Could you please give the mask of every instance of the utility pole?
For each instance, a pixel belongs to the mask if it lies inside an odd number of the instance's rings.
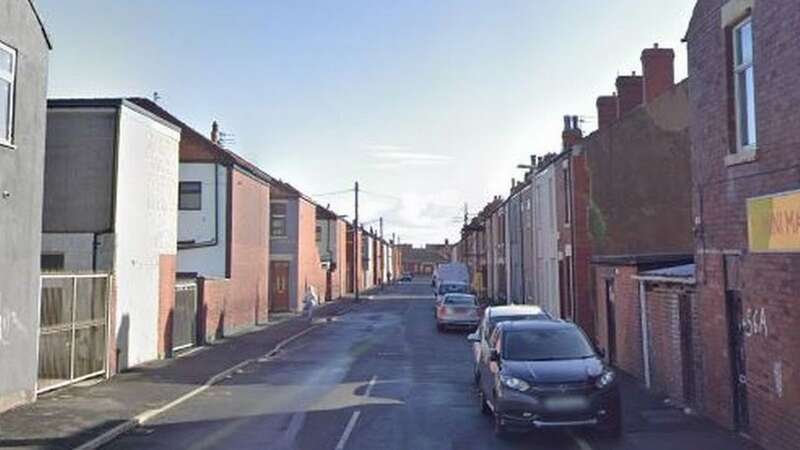
[[[358,232],[359,226],[358,222],[359,212],[359,184],[356,180],[354,189],[355,197],[355,212],[353,226],[353,284],[355,297],[355,301],[359,303],[360,299],[359,297],[358,274],[359,270],[358,263],[360,256],[360,243],[358,238],[359,234]]]

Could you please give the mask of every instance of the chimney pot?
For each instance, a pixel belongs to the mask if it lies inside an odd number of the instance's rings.
[[[570,117],[569,115],[565,115],[563,116],[564,126],[564,131],[566,131],[570,129]]]
[[[218,144],[219,142],[219,128],[218,124],[216,120],[215,119],[212,123],[211,132],[210,138],[213,143]]]

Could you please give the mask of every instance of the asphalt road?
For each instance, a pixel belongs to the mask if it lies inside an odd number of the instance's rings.
[[[437,450],[450,449],[551,449],[674,448],[663,436],[607,442],[587,432],[539,431],[500,438],[495,437],[490,419],[481,414],[472,380],[472,366],[470,348],[464,333],[438,333],[435,329],[429,283],[412,283],[390,288],[381,296],[365,302],[333,322],[323,323],[286,347],[277,355],[246,367],[226,380],[111,443],[105,448],[120,449],[212,449],[216,448],[330,450],[357,449]]]

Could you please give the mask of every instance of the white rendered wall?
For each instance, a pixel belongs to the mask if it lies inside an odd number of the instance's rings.
[[[556,226],[555,179],[554,168],[550,167],[535,176],[535,190],[533,194],[534,206],[531,211],[533,215],[534,230],[534,259],[536,266],[536,297],[535,302],[543,307],[555,317],[560,317],[560,309],[557,248],[558,234]]]
[[[123,369],[157,358],[159,295],[159,255],[177,255],[177,216],[179,132],[124,105],[120,113],[116,191],[115,196],[116,211],[115,218],[116,243],[115,266],[117,292],[116,321],[117,346],[120,351],[119,368]]]
[[[213,163],[180,163],[179,174],[181,182],[198,181],[202,183],[201,194],[201,211],[178,211],[178,241],[187,241],[194,240],[196,247],[178,249],[177,271],[197,273],[204,276],[222,278],[226,277],[226,242],[227,168]]]

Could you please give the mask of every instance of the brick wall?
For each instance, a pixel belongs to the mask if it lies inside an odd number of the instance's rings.
[[[800,439],[800,309],[797,293],[800,289],[800,254],[755,254],[749,252],[747,241],[746,198],[800,189],[800,109],[800,48],[797,31],[800,27],[800,6],[795,0],[753,1],[752,16],[754,47],[755,100],[758,148],[753,161],[735,165],[726,164],[726,158],[735,146],[735,130],[729,48],[724,19],[745,11],[722,15],[747,1],[701,0],[696,5],[687,35],[688,49],[692,159],[694,183],[694,214],[696,218],[696,259],[698,266],[698,299],[706,320],[702,321],[704,386],[701,411],[725,426],[733,426],[733,401],[731,364],[728,346],[725,290],[739,291],[745,313],[762,313],[767,326],[765,331],[745,337],[745,347],[750,436],[764,447],[778,449],[795,448]]]
[[[269,235],[268,222],[270,197],[269,186],[237,170],[233,170],[231,178],[232,189],[231,208],[230,277],[229,291],[225,308],[225,332],[229,333],[248,328],[267,321],[268,313],[268,289]]]
[[[316,206],[303,199],[299,199],[298,242],[298,275],[296,307],[298,311],[302,310],[306,287],[313,286],[320,297],[324,296],[326,284],[325,270],[322,268],[316,241]]]
[[[613,280],[614,304],[616,329],[615,340],[615,349],[612,364],[642,380],[644,379],[642,348],[641,320],[639,302],[638,283],[631,277],[637,273],[637,266],[623,265],[596,265],[595,270],[597,301],[597,342],[600,348],[605,349],[607,357],[611,357],[607,325],[606,280]]]
[[[158,333],[158,353],[160,359],[171,355],[172,345],[172,328],[175,300],[175,288],[177,259],[176,255],[159,255],[159,310]]]
[[[198,278],[199,326],[199,334],[204,337],[205,342],[214,342],[224,336],[225,322],[225,306],[227,302],[230,280],[226,279],[212,279]]]

